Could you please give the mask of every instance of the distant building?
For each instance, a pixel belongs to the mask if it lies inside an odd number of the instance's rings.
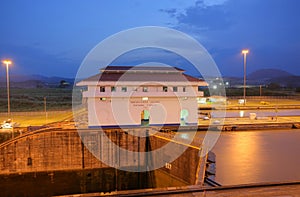
[[[198,87],[208,86],[206,82],[197,78],[184,74],[184,70],[170,67],[157,67],[145,66],[141,67],[123,66],[108,66],[100,70],[100,73],[79,82],[76,86],[88,86],[87,91],[83,92],[83,97],[87,99],[88,115],[88,124],[90,128],[105,128],[124,127],[164,125],[196,125],[198,120],[197,98],[203,97],[203,93]]]

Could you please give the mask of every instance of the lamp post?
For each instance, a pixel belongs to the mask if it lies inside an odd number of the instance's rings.
[[[244,57],[244,81],[243,90],[244,88],[243,94],[244,106],[246,102],[246,63],[247,55],[249,52],[249,50],[248,49],[244,49],[243,51],[242,49],[242,53]]]
[[[12,61],[10,60],[3,60],[2,63],[6,65],[6,71],[7,87],[7,94],[8,110],[8,117],[10,117],[10,93],[9,78],[9,65],[13,64],[12,63]]]
[[[45,99],[47,99],[45,95],[44,100],[44,107],[45,117],[45,121],[47,125],[47,120],[48,116],[47,111],[47,100]]]

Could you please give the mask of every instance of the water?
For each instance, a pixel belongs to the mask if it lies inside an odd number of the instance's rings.
[[[231,185],[255,183],[271,182],[292,181],[300,180],[300,130],[278,130],[274,131],[250,131],[228,132],[222,132],[221,136],[212,151],[216,154],[216,176],[215,180],[223,185]]]

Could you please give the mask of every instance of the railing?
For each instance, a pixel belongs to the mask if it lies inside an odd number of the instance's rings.
[[[210,186],[214,187],[218,187],[222,186],[222,185],[213,180],[209,178],[205,177],[205,181],[204,182]]]
[[[26,111],[24,112],[10,112],[11,116],[26,116],[37,115],[41,115],[45,114],[45,111],[37,111],[31,112]],[[72,112],[72,110],[54,111],[49,111],[51,110],[47,111],[48,116],[50,114],[61,114],[65,113]],[[0,116],[4,116],[7,115],[7,112],[0,112]]]
[[[246,99],[261,100],[268,100],[283,99],[299,100],[300,100],[300,96],[246,96]],[[243,99],[243,96],[229,96],[226,98],[231,99]]]

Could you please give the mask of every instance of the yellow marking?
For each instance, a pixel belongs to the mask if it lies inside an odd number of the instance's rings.
[[[170,139],[165,137],[154,135],[152,135],[158,138],[166,140],[174,143],[186,146],[192,148],[199,150],[203,149],[200,147],[195,146],[181,142],[180,142],[173,140]]]

